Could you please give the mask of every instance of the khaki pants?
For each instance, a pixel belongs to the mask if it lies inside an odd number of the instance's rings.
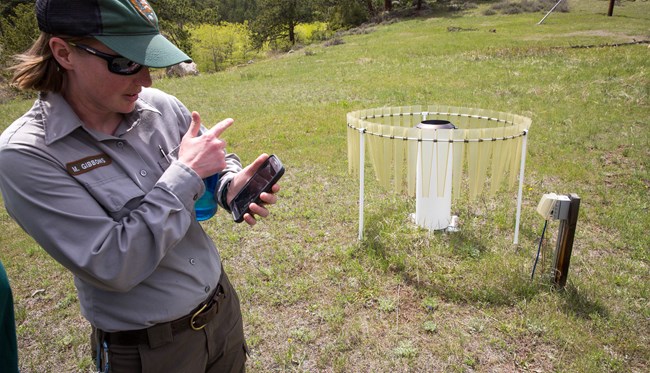
[[[173,373],[178,372],[191,373],[244,372],[247,355],[247,348],[245,343],[239,298],[224,272],[220,281],[225,297],[216,315],[203,329],[196,331],[189,327],[173,334],[173,338],[162,340],[151,340],[147,343],[143,343],[135,345],[121,345],[113,343],[101,349],[101,372],[105,372],[106,360],[104,356],[108,356],[108,372],[115,373],[157,373],[164,372]],[[94,355],[98,345],[96,341],[93,347]],[[102,332],[98,331],[97,336],[102,339]],[[90,338],[94,341],[100,340],[94,336]]]

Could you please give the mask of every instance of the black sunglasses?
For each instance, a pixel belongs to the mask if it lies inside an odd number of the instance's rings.
[[[122,56],[115,56],[104,53],[85,45],[68,42],[69,44],[97,57],[101,58],[107,61],[108,69],[110,72],[121,75],[132,75],[138,73],[142,69],[143,65],[132,61]]]

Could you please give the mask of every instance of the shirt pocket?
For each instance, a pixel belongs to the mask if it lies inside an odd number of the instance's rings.
[[[122,175],[117,175],[112,177],[90,183],[86,183],[86,187],[89,192],[98,203],[115,218],[119,218],[125,215],[134,208],[134,203],[138,204],[145,194],[143,190],[136,185],[128,176]]]
[[[161,152],[161,158],[158,162],[159,165],[164,172],[171,164],[174,160],[178,159],[178,155],[180,147],[180,143],[170,151],[166,152],[162,147],[160,148]]]

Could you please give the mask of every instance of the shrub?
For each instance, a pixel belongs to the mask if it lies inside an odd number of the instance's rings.
[[[200,71],[219,71],[228,67],[244,63],[252,58],[254,53],[252,43],[251,32],[247,23],[229,23],[225,22],[218,25],[212,25],[204,24],[197,27],[192,30],[192,34],[194,41],[193,54],[194,60],[197,64]]]
[[[305,45],[313,43],[313,42],[326,40],[332,35],[332,31],[328,29],[328,25],[323,22],[312,22],[314,23],[301,24],[297,25],[295,29],[296,36],[297,42]]]
[[[344,44],[344,40],[340,38],[336,37],[331,39],[330,39],[324,43],[325,48],[326,47],[339,45]]]

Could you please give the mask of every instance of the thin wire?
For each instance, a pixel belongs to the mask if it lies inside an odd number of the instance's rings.
[[[489,138],[465,139],[427,139],[415,138],[396,136],[370,132],[365,129],[361,128],[354,127],[353,125],[348,123],[348,127],[357,130],[363,130],[365,134],[372,136],[394,139],[416,141],[420,142],[447,143],[453,143],[457,142],[461,143],[480,142],[501,141],[514,139],[520,137],[527,135],[526,131],[510,136],[503,137]]]
[[[531,275],[531,280],[533,279],[536,267],[537,264],[540,256],[541,247],[544,237],[548,222],[548,220],[545,220],[545,223],[542,232],[540,240],[538,247],[537,255],[535,260]]]

